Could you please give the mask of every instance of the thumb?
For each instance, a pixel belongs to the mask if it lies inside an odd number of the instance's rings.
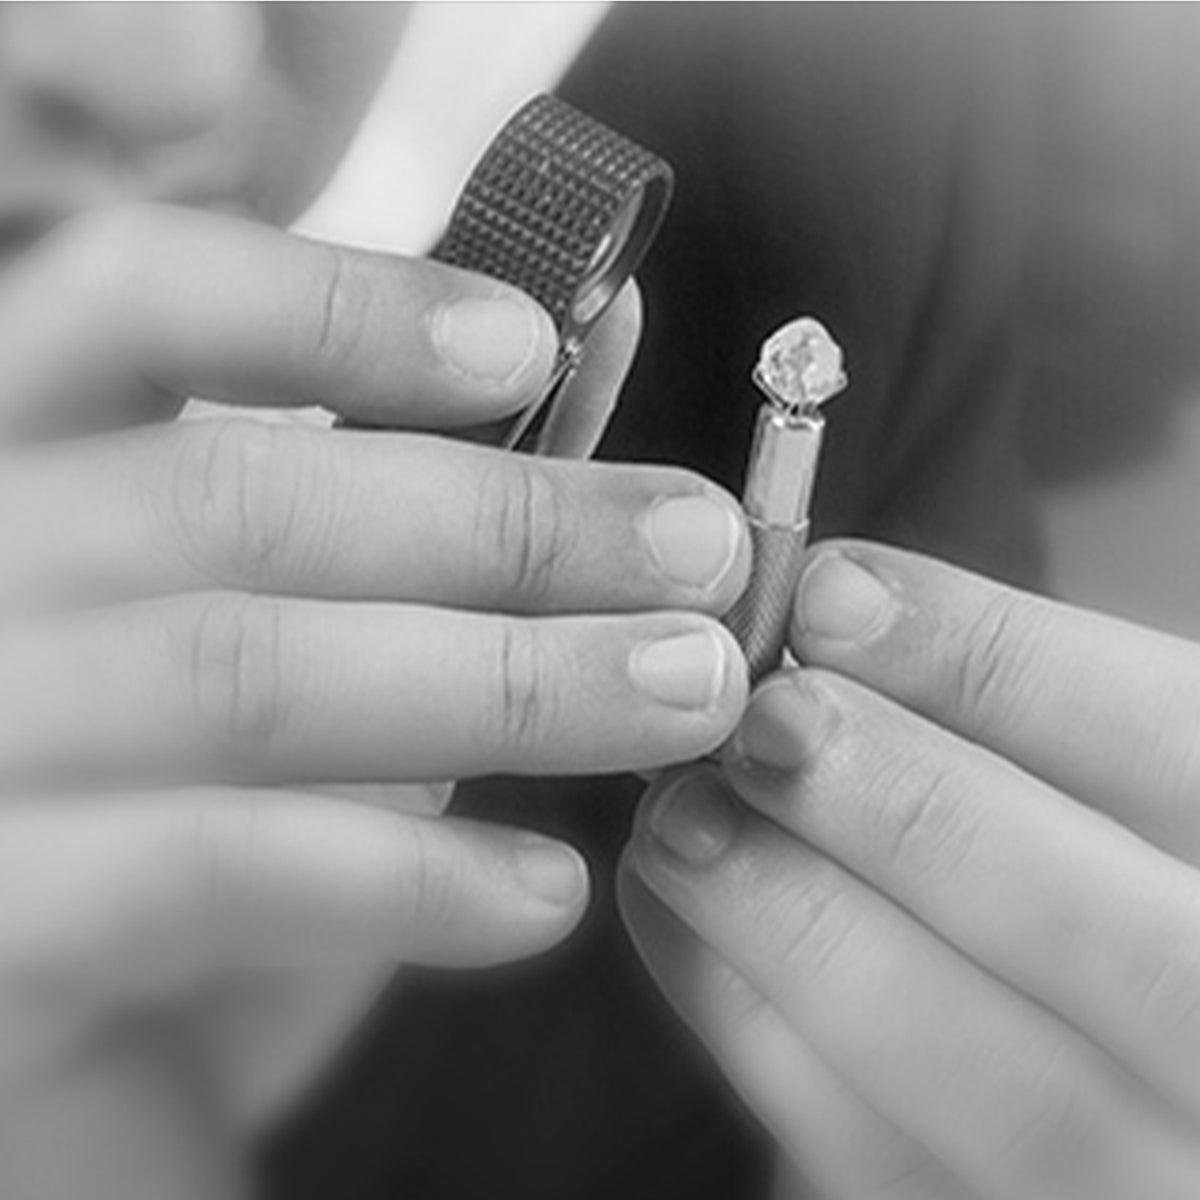
[[[637,285],[631,282],[625,286],[590,335],[578,372],[567,385],[567,392],[548,417],[540,441],[540,449],[552,457],[586,459],[593,453],[607,426],[636,353],[642,326],[642,300]]]

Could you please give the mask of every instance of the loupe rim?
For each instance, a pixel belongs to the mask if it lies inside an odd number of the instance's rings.
[[[644,180],[626,196],[597,247],[582,279],[573,293],[565,315],[562,336],[564,341],[582,341],[590,330],[603,316],[627,282],[633,277],[653,243],[669,207],[673,184],[671,173],[665,170]],[[605,246],[604,239],[614,237],[614,233],[621,238],[615,245]]]

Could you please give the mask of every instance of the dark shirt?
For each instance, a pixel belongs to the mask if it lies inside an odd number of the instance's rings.
[[[1018,313],[1031,148],[1019,49],[1020,26],[1002,6],[618,4],[560,90],[564,97],[666,156],[678,170],[677,203],[641,277],[647,312],[644,347],[603,449],[605,457],[683,463],[738,488],[756,399],[747,377],[763,336],[789,317],[811,312],[828,324],[846,350],[853,386],[834,406],[816,502],[817,533],[865,535],[912,546],[1024,583],[1036,575],[1037,554],[1015,442],[1021,381]],[[567,946],[534,963],[471,977],[408,971],[334,1076],[280,1136],[265,1164],[272,1194],[283,1200],[497,1200],[699,1200],[762,1195],[770,1148],[642,973],[614,910],[610,880],[641,785],[632,778],[480,781],[460,788],[459,811],[564,835],[588,853],[597,899],[583,927]]]

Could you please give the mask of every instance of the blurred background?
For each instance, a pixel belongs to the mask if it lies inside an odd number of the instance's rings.
[[[1025,449],[1039,485],[1050,548],[1051,585],[1064,596],[1200,638],[1200,212],[1200,77],[1194,62],[1200,43],[1200,7],[1191,4],[1025,5],[1038,36],[1029,43],[1038,58],[1036,108],[1039,151],[1037,231],[1027,273],[1033,380],[1025,427]]]

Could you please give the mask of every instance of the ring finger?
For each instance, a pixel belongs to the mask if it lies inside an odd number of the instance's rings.
[[[0,778],[25,785],[99,779],[306,781],[437,780],[508,770],[537,774],[647,768],[708,753],[730,732],[746,696],[745,666],[734,640],[714,619],[687,613],[528,620],[412,606],[340,605],[225,594],[203,594],[50,618],[0,633]]]

